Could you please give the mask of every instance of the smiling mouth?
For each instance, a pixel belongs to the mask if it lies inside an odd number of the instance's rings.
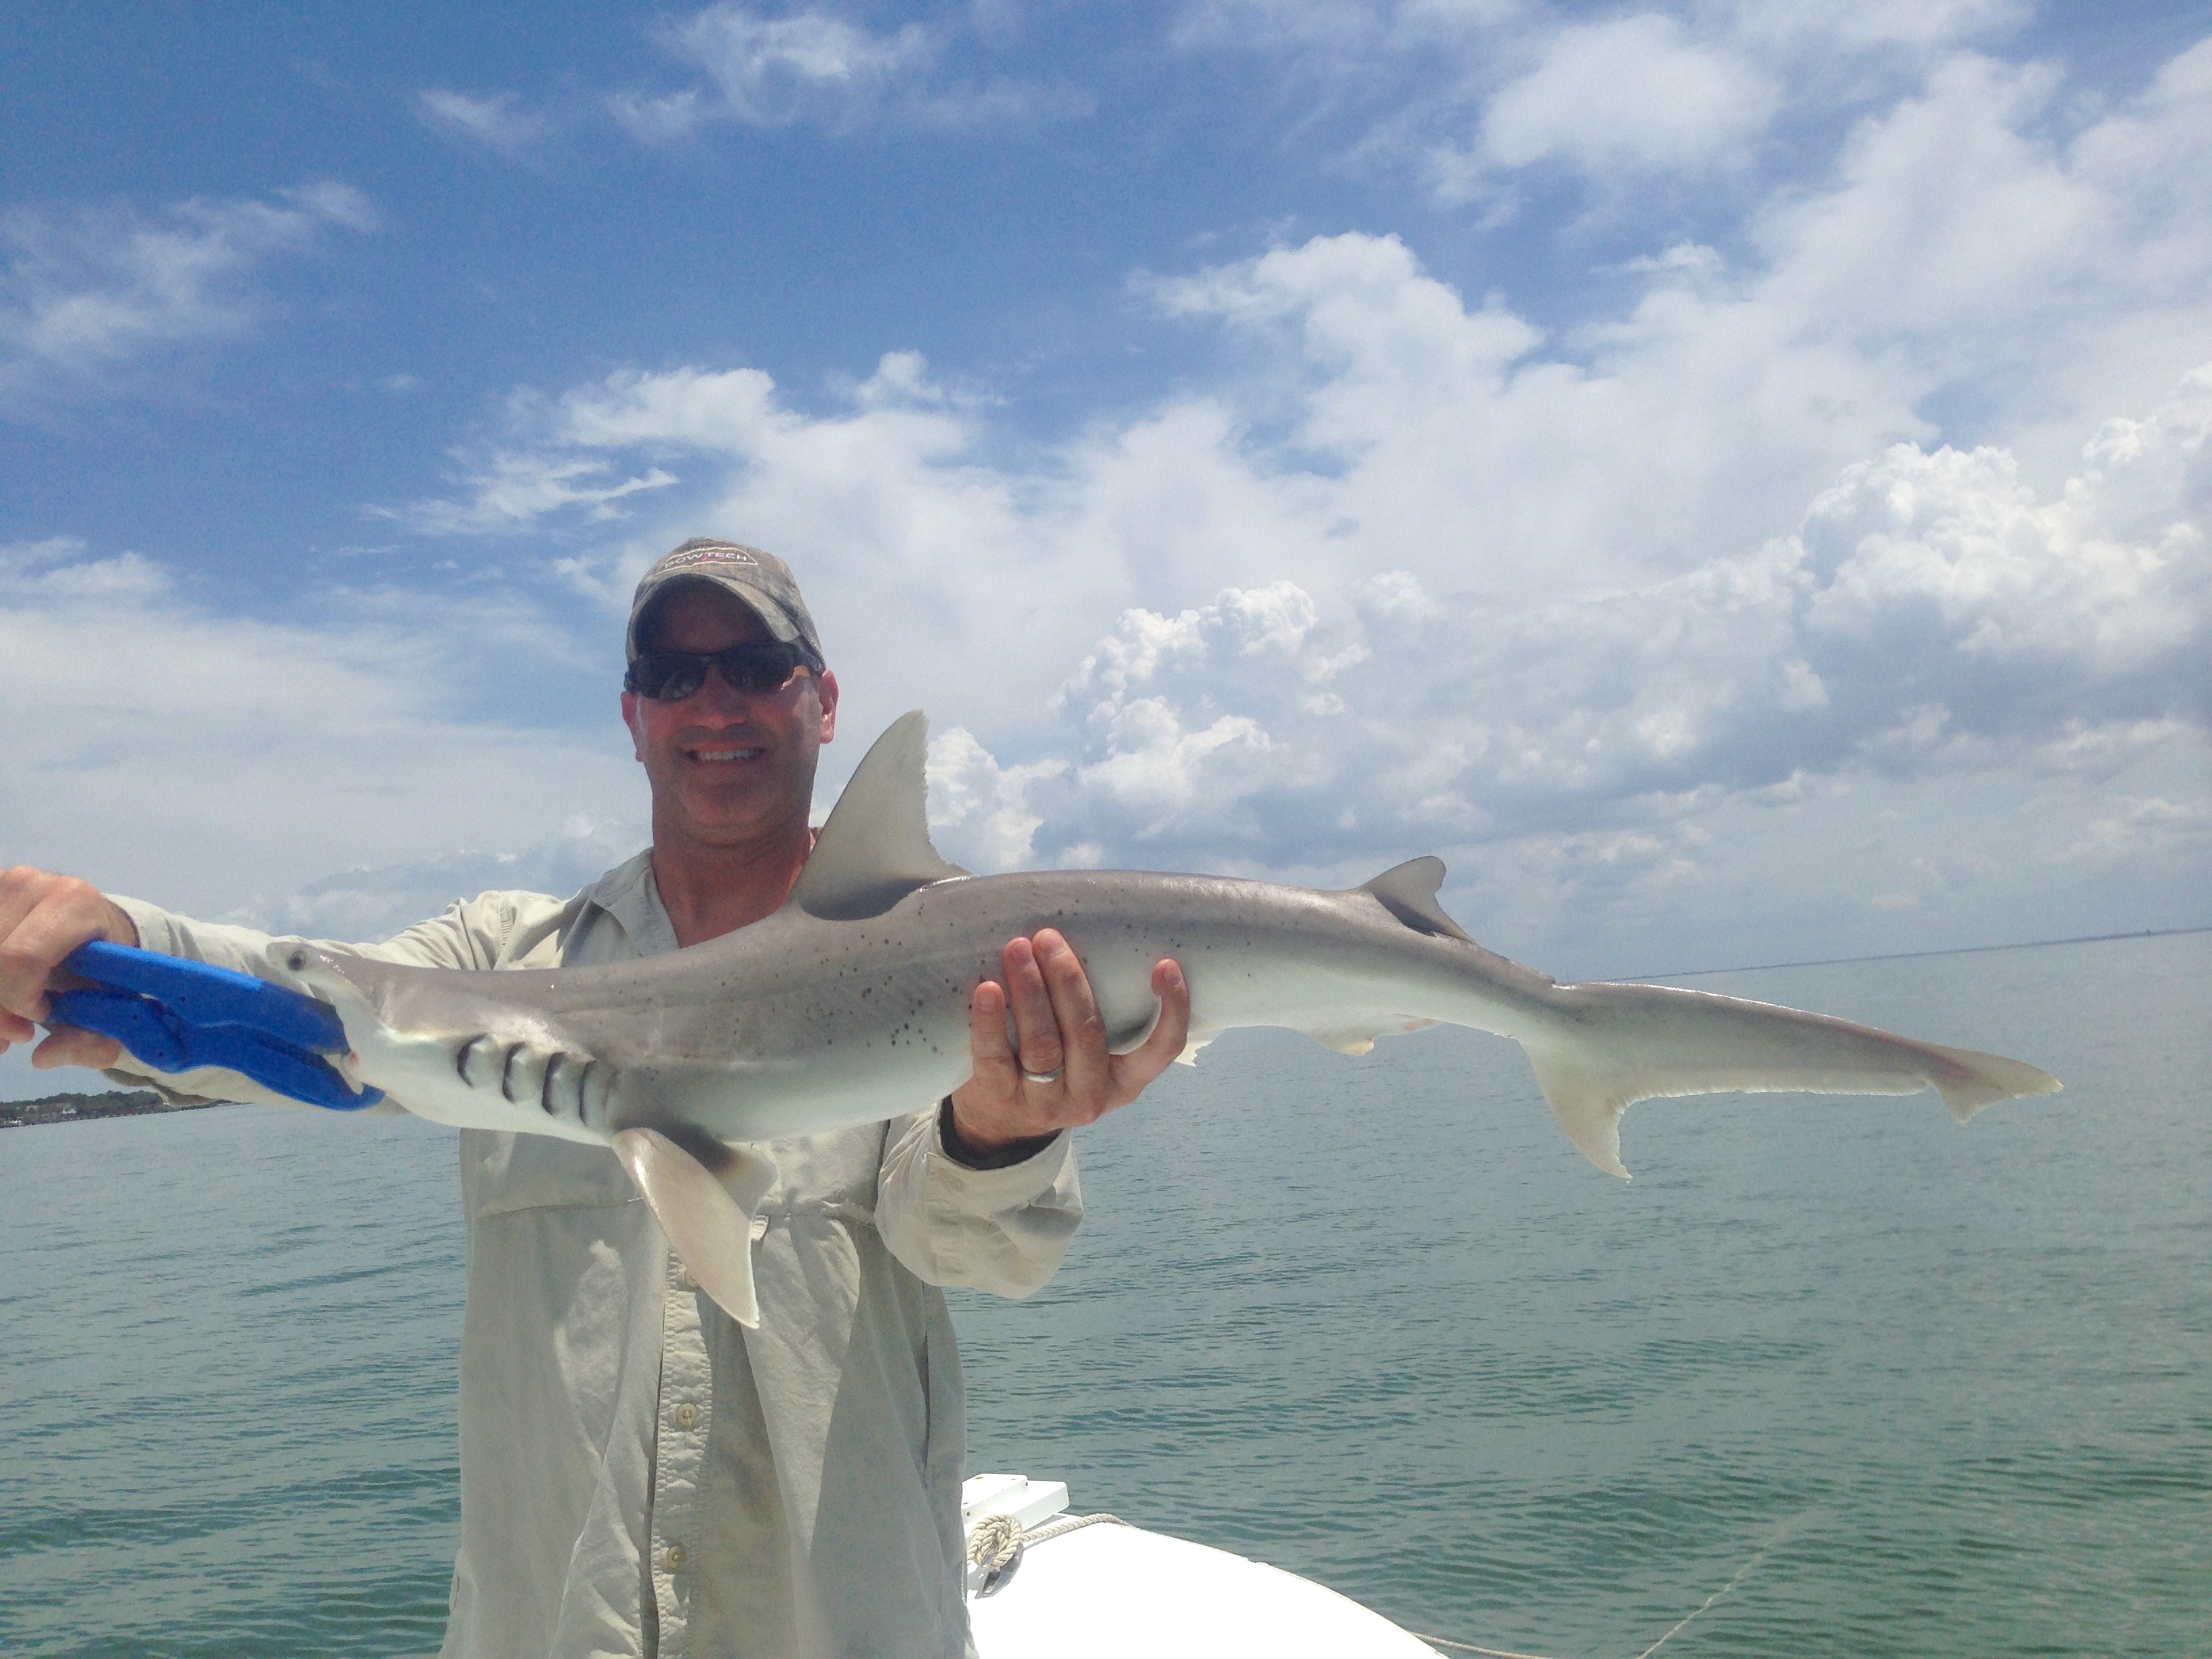
[[[694,749],[689,752],[694,760],[710,763],[727,763],[757,759],[765,751],[760,747],[748,746],[721,749]]]

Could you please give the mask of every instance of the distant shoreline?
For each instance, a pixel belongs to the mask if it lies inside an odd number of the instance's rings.
[[[0,1102],[0,1129],[76,1122],[190,1110],[226,1103],[210,1101],[174,1102],[154,1090],[58,1094],[32,1101]]]

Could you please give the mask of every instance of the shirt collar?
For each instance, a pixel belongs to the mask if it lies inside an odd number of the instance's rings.
[[[672,952],[679,947],[672,922],[659,896],[652,872],[652,848],[648,847],[591,884],[580,896],[598,906],[620,927],[642,957]]]

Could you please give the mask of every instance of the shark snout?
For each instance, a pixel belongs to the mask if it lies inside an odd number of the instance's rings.
[[[364,1024],[373,1025],[376,1018],[373,1003],[364,990],[346,972],[341,958],[303,940],[275,940],[269,948],[268,957],[272,968],[333,1007],[344,1024],[352,1047],[360,1048]]]

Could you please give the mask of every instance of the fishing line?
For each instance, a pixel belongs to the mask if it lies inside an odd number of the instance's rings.
[[[1711,1594],[1700,1606],[1684,1617],[1651,1644],[1635,1656],[1635,1659],[1647,1659],[1720,1600],[1737,1587],[1766,1557],[1788,1541],[1809,1519],[1813,1511],[1808,1511],[1786,1522],[1737,1571],[1720,1589]]]
[[[1790,1539],[1809,1518],[1809,1511],[1786,1522],[1740,1567],[1729,1580],[1633,1659],[1650,1659],[1662,1647],[1736,1588],[1770,1554]],[[1478,1645],[1409,1631],[1419,1640],[1439,1648],[1481,1656],[1486,1659],[1547,1659],[1547,1656]]]

